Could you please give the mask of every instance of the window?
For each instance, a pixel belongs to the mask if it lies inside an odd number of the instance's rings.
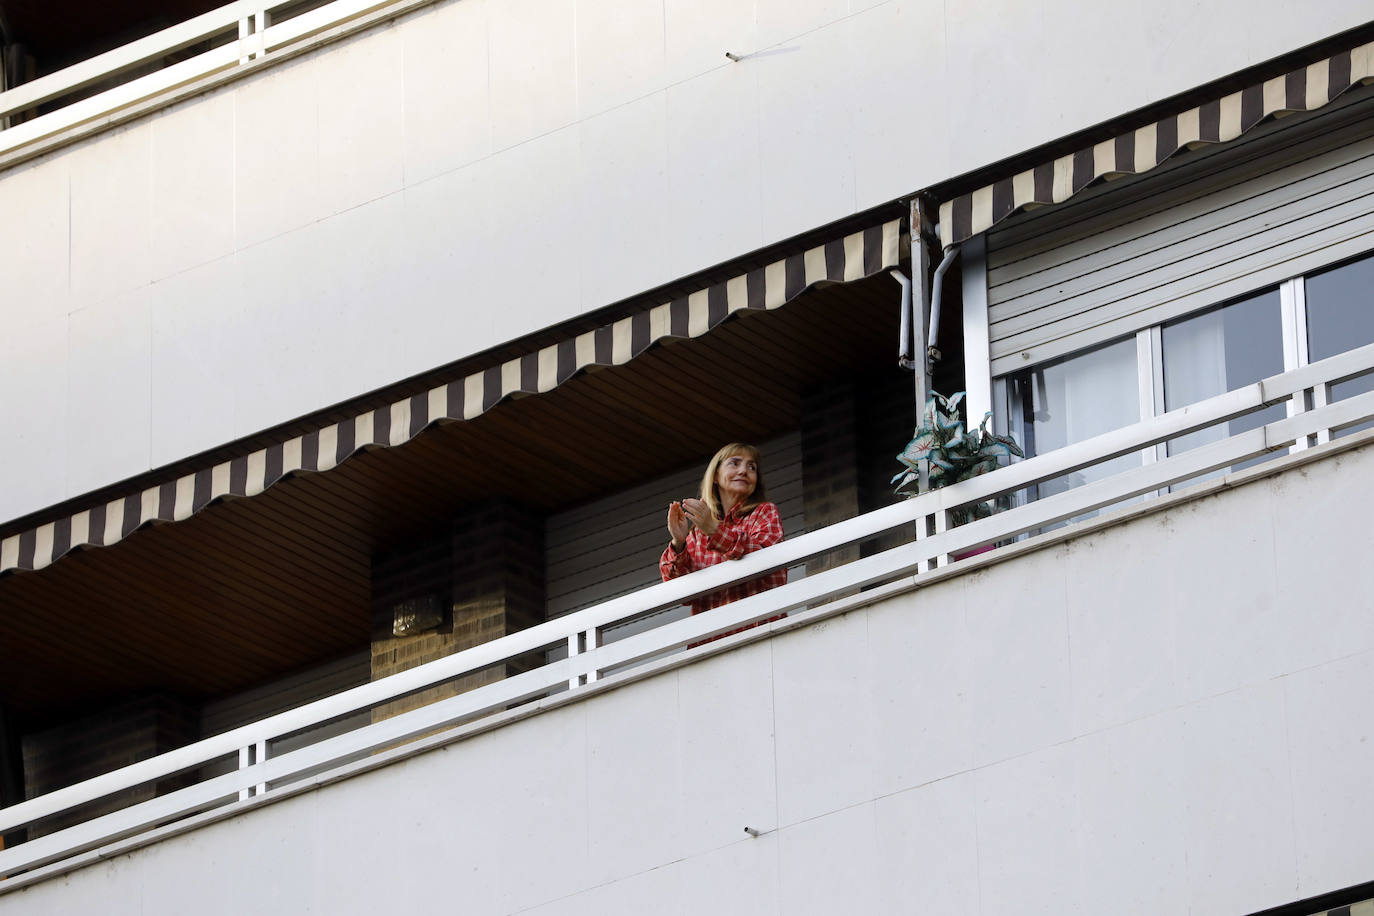
[[[1033,367],[1011,377],[1007,386],[1009,426],[1029,458],[1139,421],[1140,416],[1135,340],[1129,338],[1054,363]],[[1140,465],[1140,455],[1130,454],[1043,483],[1026,494],[1029,500],[1049,496]]]
[[[1017,437],[1028,458],[1249,385],[1268,377],[1374,342],[1374,253],[1360,258],[1140,332],[1129,338],[996,379],[994,399],[999,428]],[[1276,406],[1171,440],[1166,447],[1126,456],[1030,488],[1023,497],[1037,500],[1172,454],[1178,454],[1282,419],[1292,405]],[[1302,410],[1374,390],[1374,372],[1335,385]],[[1238,464],[1233,471],[1285,453],[1281,451]],[[1333,434],[1340,435],[1374,426],[1370,421]],[[1295,450],[1313,444],[1298,442]]]
[[[1280,296],[1277,287],[1218,308],[1164,325],[1161,331],[1164,410],[1174,410],[1284,372],[1284,354]],[[1169,441],[1167,454],[1177,454],[1284,418],[1284,408],[1279,405]],[[1262,456],[1236,466],[1240,468],[1263,460]]]
[[[1305,278],[1305,308],[1308,362],[1313,362],[1374,342],[1374,255],[1363,258]],[[1374,389],[1374,377],[1366,375],[1332,385],[1331,400],[1336,401]],[[1339,436],[1367,428],[1374,424],[1366,423],[1334,433]]]

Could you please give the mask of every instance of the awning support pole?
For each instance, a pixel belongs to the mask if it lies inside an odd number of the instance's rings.
[[[935,271],[932,283],[932,296],[929,316],[928,345],[926,352],[926,360],[927,372],[933,375],[934,363],[940,359],[941,355],[937,345],[941,313],[941,304],[944,275],[960,251],[959,245],[955,244],[945,249],[944,256]]]

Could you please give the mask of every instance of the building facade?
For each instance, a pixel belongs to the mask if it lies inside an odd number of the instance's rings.
[[[1359,847],[1371,651],[1364,549],[1374,271],[1374,28],[1358,3],[1259,14],[1242,4],[1097,11],[1007,3],[960,10],[929,3],[607,3],[572,0],[334,3],[215,9],[65,70],[23,74],[10,40],[0,148],[2,302],[0,523],[1,797],[0,907],[88,905],[110,886],[129,913],[171,910],[222,861],[233,866],[216,898],[237,907],[265,888],[273,910],[370,908],[397,894],[426,909],[459,899],[473,912],[620,912],[668,898],[682,911],[1037,912],[1325,912],[1373,898],[1374,865]],[[758,441],[789,540],[742,571],[792,566],[792,585],[735,609],[745,623],[786,609],[788,620],[685,653],[712,625],[684,612],[693,584],[655,586],[666,502],[692,494],[704,460],[727,440]],[[896,503],[887,483],[926,391],[968,390],[967,414],[1017,438],[1029,459],[960,491],[1008,510],[974,526],[951,523],[958,500]]]

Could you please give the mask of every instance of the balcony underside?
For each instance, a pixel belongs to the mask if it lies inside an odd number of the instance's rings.
[[[890,278],[882,275],[863,282],[815,289],[779,310],[733,318],[704,338],[657,347],[625,366],[588,373],[548,393],[512,401],[470,422],[435,427],[404,446],[369,451],[326,473],[302,473],[253,498],[225,501],[185,521],[148,528],[111,547],[76,552],[43,571],[0,579],[0,669],[7,673],[1,702],[26,719],[38,720],[89,701],[144,690],[171,691],[193,701],[221,696],[365,647],[370,635],[370,562],[375,552],[441,524],[463,506],[495,498],[510,499],[542,512],[560,511],[701,461],[725,440],[763,440],[799,425],[799,393],[839,378],[894,372],[899,288]]]

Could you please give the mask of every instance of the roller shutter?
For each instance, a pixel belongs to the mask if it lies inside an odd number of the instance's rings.
[[[997,376],[1131,334],[1140,329],[1243,295],[1374,247],[1374,98],[1364,90],[1313,114],[1287,118],[1221,148],[1176,161],[1143,176],[1105,185],[1062,205],[1012,218],[988,235],[987,273],[992,373]]]

